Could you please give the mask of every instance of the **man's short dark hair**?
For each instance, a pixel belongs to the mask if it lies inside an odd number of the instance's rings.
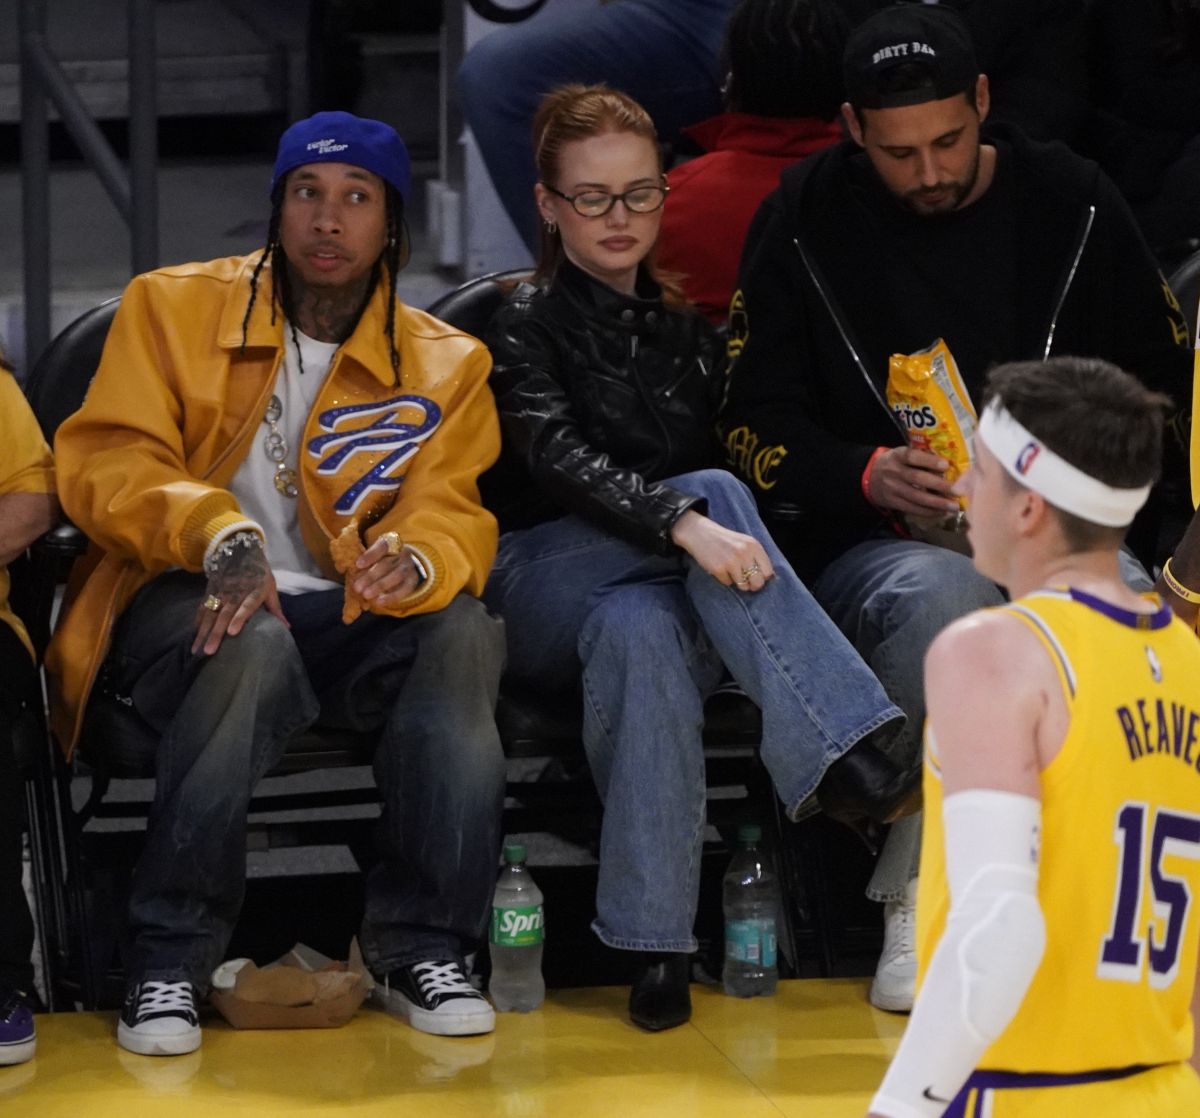
[[[834,119],[844,98],[842,58],[850,30],[850,20],[838,0],[741,0],[727,21],[722,56],[723,70],[727,75],[725,100],[729,110],[771,117]]]
[[[1079,470],[1114,488],[1134,489],[1156,482],[1161,474],[1164,419],[1174,405],[1166,395],[1148,389],[1134,377],[1103,359],[1063,356],[1044,361],[1013,362],[997,366],[989,372],[984,391],[984,406],[995,400],[1050,449]],[[1055,507],[1069,546],[1076,551],[1119,542],[1128,529],[1104,527]]]

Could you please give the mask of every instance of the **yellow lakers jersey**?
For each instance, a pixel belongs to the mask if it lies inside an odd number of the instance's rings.
[[[1073,1072],[1187,1060],[1194,1044],[1190,1005],[1200,946],[1200,640],[1164,607],[1153,615],[1138,615],[1077,591],[1039,591],[1002,609],[1028,626],[1044,646],[1057,671],[1069,711],[1069,729],[1060,752],[1041,774],[1042,830],[1039,895],[1047,926],[1046,953],[1015,1019],[979,1063],[981,1068],[1022,1072]],[[944,927],[949,901],[945,868],[941,781],[934,736],[926,733],[925,815],[917,910],[918,974],[923,977]]]

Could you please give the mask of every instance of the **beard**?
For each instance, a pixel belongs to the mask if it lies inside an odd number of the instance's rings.
[[[950,213],[958,209],[975,187],[979,173],[980,155],[978,146],[972,160],[962,179],[939,182],[933,187],[921,187],[901,195],[900,200],[905,207],[918,216],[936,216]]]

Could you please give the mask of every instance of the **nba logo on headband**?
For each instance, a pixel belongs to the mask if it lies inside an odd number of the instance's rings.
[[[1018,456],[1015,464],[1017,472],[1023,476],[1027,474],[1041,450],[1041,446],[1036,442],[1030,441],[1022,450]]]

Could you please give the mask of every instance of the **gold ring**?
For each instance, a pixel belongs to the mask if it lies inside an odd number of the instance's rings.
[[[221,599],[215,595],[211,594],[206,597],[203,603],[203,608],[210,611],[215,612],[220,611],[222,604]]]
[[[403,550],[403,543],[399,534],[395,531],[390,531],[383,533],[380,538],[384,540],[386,544],[388,554],[392,556],[396,556],[401,554]]]
[[[739,586],[746,587],[749,585],[749,581],[748,577],[743,577],[743,578],[735,580],[735,584]]]
[[[760,573],[761,568],[756,562],[749,567],[742,569],[742,574],[747,581],[753,574]]]

